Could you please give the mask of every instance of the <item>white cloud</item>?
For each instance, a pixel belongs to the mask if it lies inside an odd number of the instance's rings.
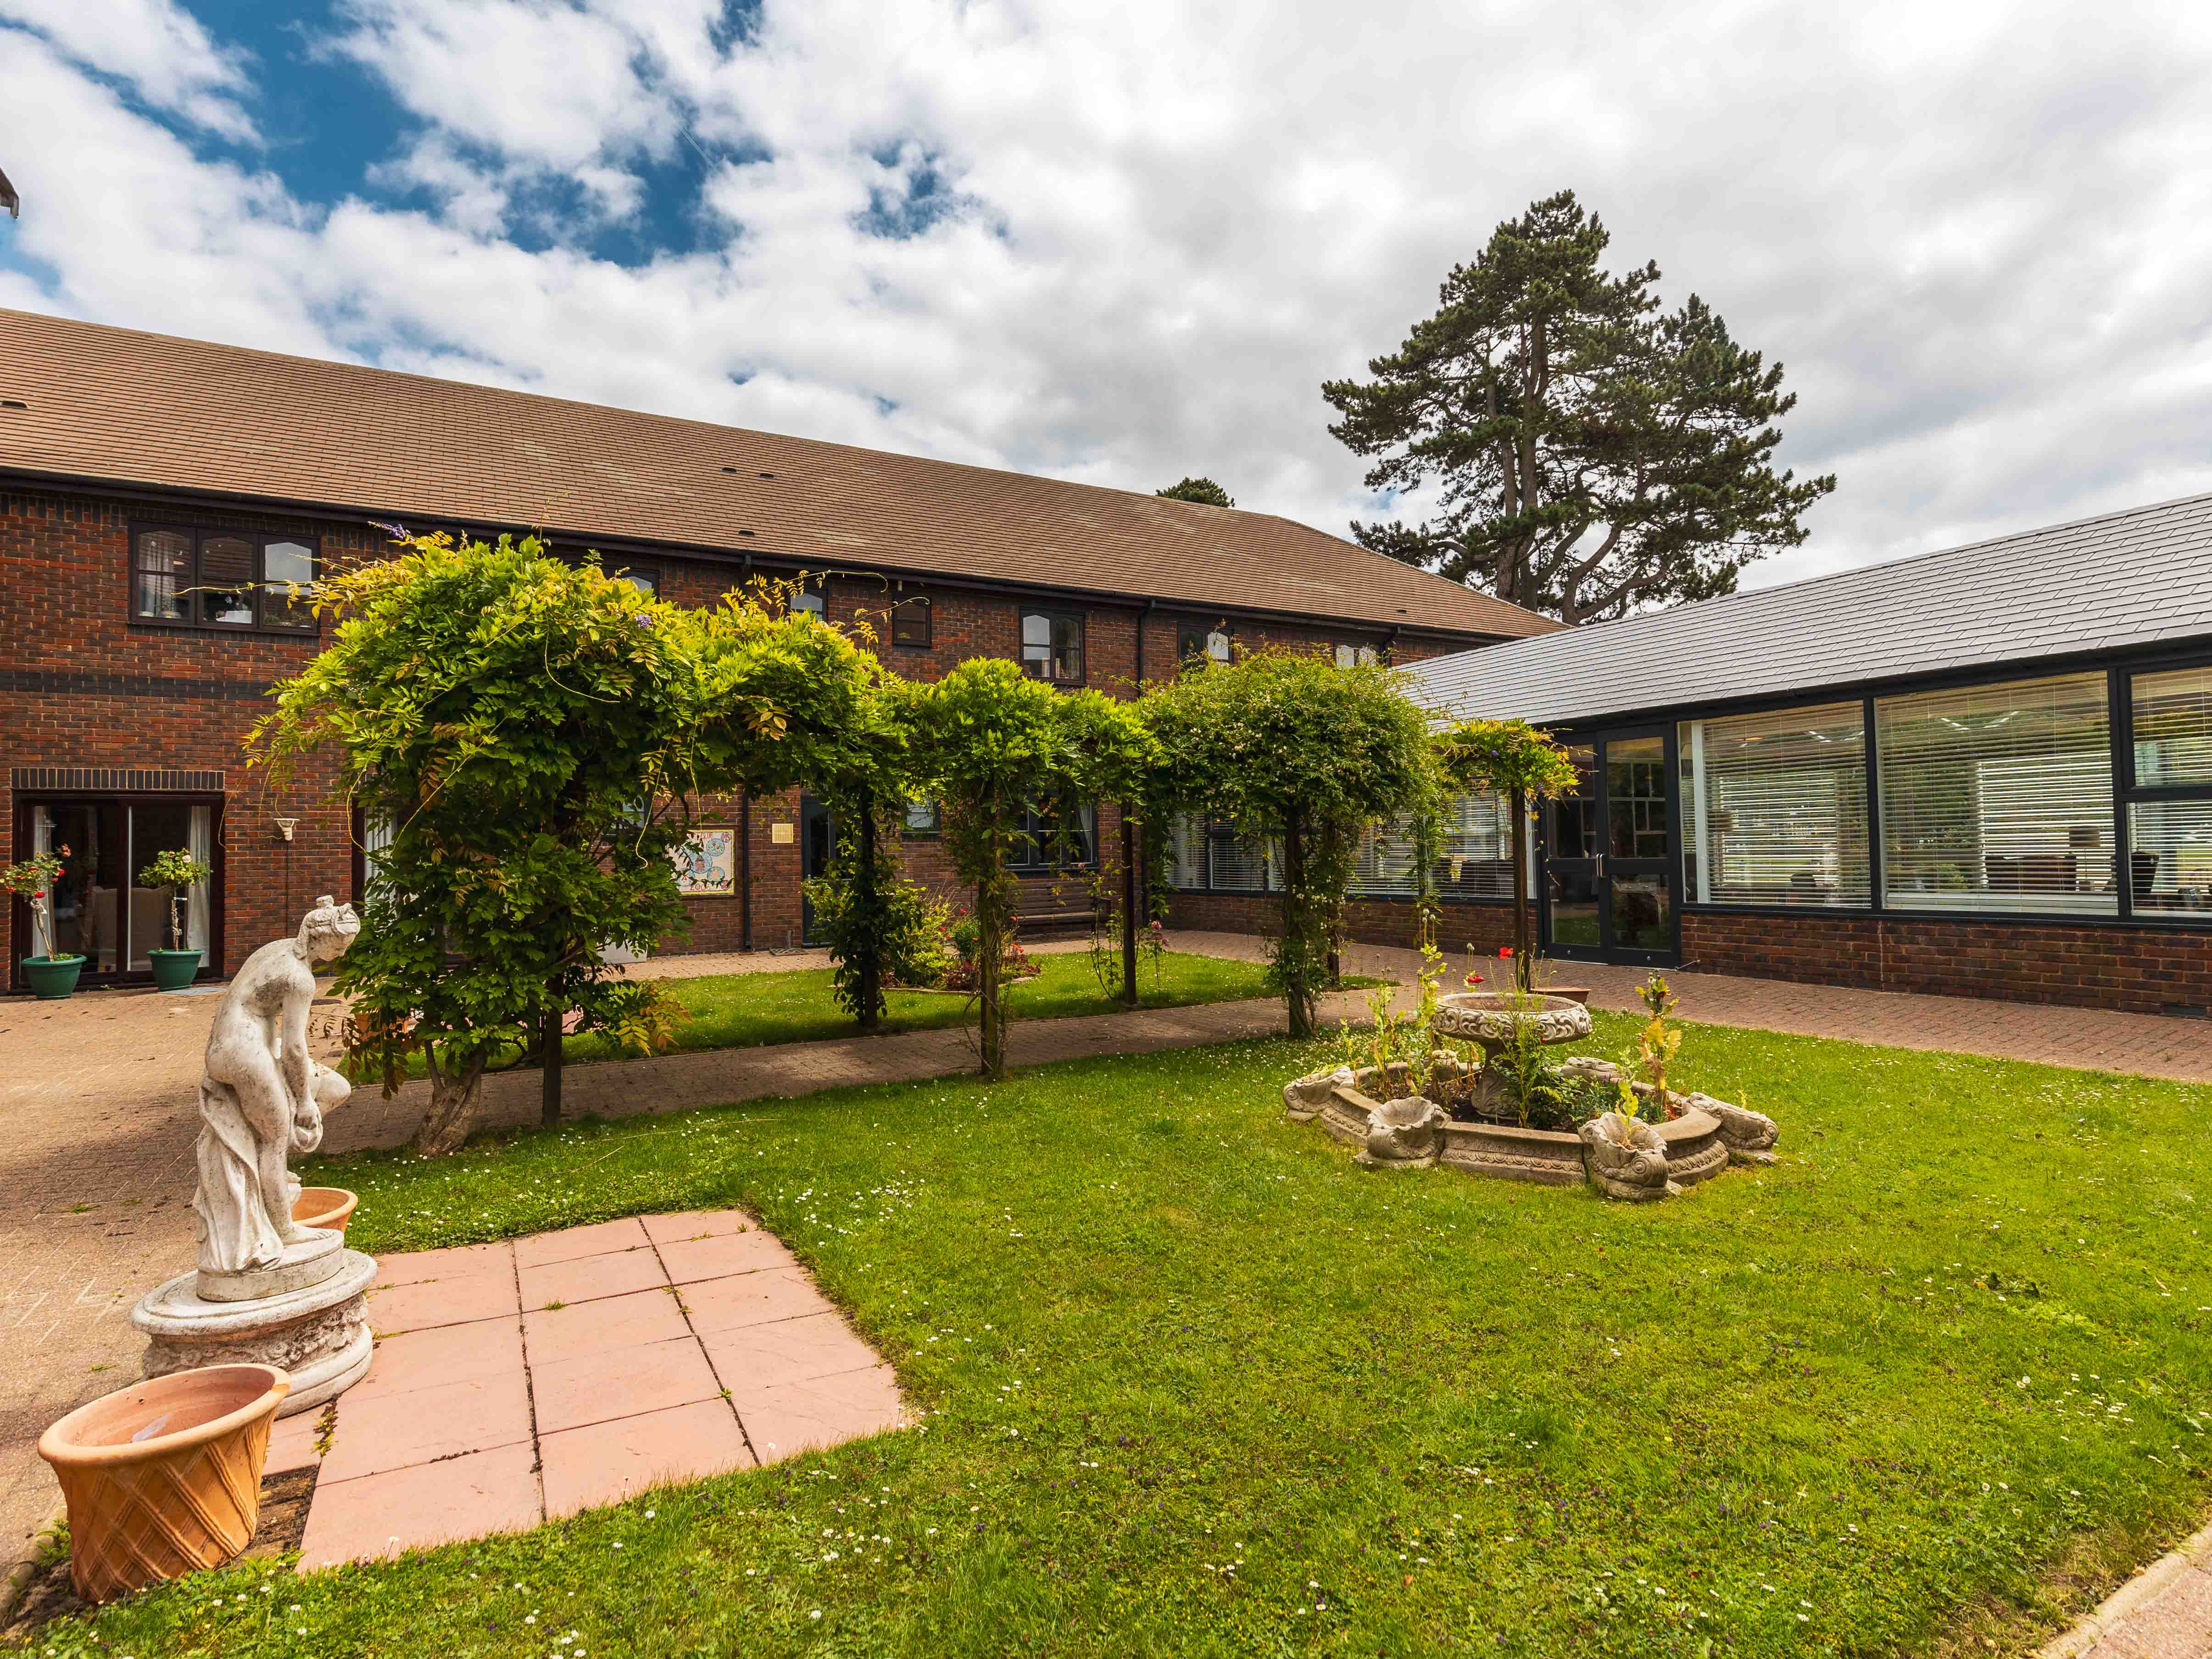
[[[128,83],[148,103],[228,138],[251,143],[257,137],[252,121],[235,100],[250,91],[251,82],[244,53],[217,47],[198,21],[172,0],[0,0],[0,23],[17,23],[39,32],[76,62]]]
[[[1069,4],[1064,0],[769,0],[745,41],[717,32],[710,0],[353,1],[325,49],[364,65],[421,124],[371,183],[421,188],[429,208],[295,203],[272,178],[202,158],[119,100],[88,64],[170,109],[184,87],[240,98],[239,63],[191,29],[137,64],[40,15],[52,50],[9,33],[8,165],[28,204],[13,241],[40,273],[37,302],[106,320],[376,361],[575,396],[1147,489],[1196,471],[1219,477],[1242,501],[1338,530],[1364,506],[1360,463],[1328,438],[1318,383],[1395,345],[1448,270],[1530,199],[1569,184],[1607,218],[1620,264],[1658,258],[1671,296],[1698,290],[1801,392],[1784,459],[1842,477],[1805,550],[1754,568],[1766,580],[2212,486],[2212,113],[2197,94],[2212,56],[2212,21],[2153,4],[1802,7],[1409,0],[1358,9],[1259,0]],[[643,223],[646,193],[687,145],[716,158],[695,208],[729,239],[623,267],[585,252],[594,226]],[[574,222],[539,222],[549,185]]]

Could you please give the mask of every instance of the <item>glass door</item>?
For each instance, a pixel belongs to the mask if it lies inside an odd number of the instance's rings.
[[[826,805],[811,795],[801,794],[799,829],[802,882],[828,875],[835,855],[835,834],[833,822]],[[802,885],[801,900],[801,942],[811,945],[819,943],[815,910]]]
[[[1578,775],[1577,788],[1550,803],[1542,824],[1543,879],[1540,884],[1545,948],[1557,957],[1635,964],[1670,965],[1679,958],[1679,932],[1674,885],[1674,809],[1668,735],[1662,730],[1609,733],[1568,747]]]

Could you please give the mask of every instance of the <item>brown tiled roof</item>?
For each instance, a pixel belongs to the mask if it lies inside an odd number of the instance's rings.
[[[535,527],[588,542],[592,537],[772,556],[818,568],[862,568],[1039,584],[1213,606],[1506,637],[1551,631],[1548,620],[1280,517],[464,384],[0,309],[0,471],[215,492],[416,520]]]

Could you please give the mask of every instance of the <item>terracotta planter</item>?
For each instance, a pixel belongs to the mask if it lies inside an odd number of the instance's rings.
[[[291,1387],[287,1372],[274,1366],[241,1364],[178,1371],[110,1394],[65,1416],[42,1434],[38,1450],[54,1469],[67,1503],[73,1584],[81,1596],[94,1602],[229,1561],[248,1545],[258,1524],[260,1486],[274,1415]]]
[[[1539,987],[1540,994],[1570,1000],[1586,1006],[1593,992],[1591,987],[1547,985]]]
[[[303,1187],[293,1207],[293,1220],[300,1225],[344,1232],[348,1222],[358,1202],[357,1194],[347,1189],[318,1187]]]

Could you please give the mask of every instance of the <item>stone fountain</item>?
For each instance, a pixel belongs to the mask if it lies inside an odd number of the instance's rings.
[[[280,1416],[316,1407],[359,1381],[370,1366],[374,1339],[366,1320],[365,1297],[378,1271],[372,1257],[345,1248],[342,1231],[299,1225],[292,1218],[301,1184],[289,1171],[289,1156],[313,1152],[322,1142],[324,1114],[346,1102],[351,1089],[341,1075],[309,1057],[307,1027],[316,969],[341,955],[360,931],[354,911],[326,896],[319,899],[294,937],[271,942],[253,952],[227,988],[214,1017],[198,1096],[202,1127],[197,1145],[198,1182],[193,1203],[200,1236],[198,1266],[143,1297],[131,1313],[132,1324],[149,1338],[143,1368],[149,1378],[198,1366],[239,1364],[276,1364],[292,1376]]]

